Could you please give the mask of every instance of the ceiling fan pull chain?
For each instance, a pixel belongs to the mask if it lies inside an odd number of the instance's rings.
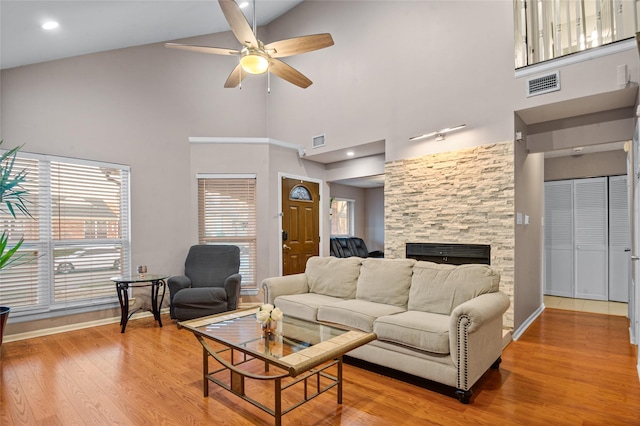
[[[268,89],[267,91],[269,95],[271,93],[270,82],[270,77],[271,73],[268,71],[267,70],[268,85]]]

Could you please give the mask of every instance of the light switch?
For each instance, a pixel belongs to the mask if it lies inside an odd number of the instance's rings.
[[[523,222],[523,220],[522,213],[518,212],[516,214],[516,223],[517,225],[521,225]]]

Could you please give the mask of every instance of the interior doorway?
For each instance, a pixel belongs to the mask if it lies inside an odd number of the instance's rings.
[[[282,228],[281,233],[282,275],[290,275],[304,272],[308,258],[319,255],[320,233],[320,200],[319,183],[283,176],[281,180],[282,208]]]
[[[630,232],[627,197],[627,175],[603,177],[574,179],[545,182],[545,236],[545,267],[544,294],[571,298],[609,301],[629,303],[629,278],[628,269],[630,250]]]

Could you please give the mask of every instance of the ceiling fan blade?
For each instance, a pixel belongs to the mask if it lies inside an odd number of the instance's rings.
[[[226,88],[234,88],[238,86],[242,80],[246,77],[247,73],[242,71],[242,67],[239,63],[230,74],[227,79],[224,86]]]
[[[205,46],[191,45],[180,44],[174,43],[165,43],[165,47],[196,52],[201,53],[213,54],[224,55],[237,55],[240,53],[238,50],[222,48]]]
[[[320,34],[310,35],[277,41],[265,45],[265,49],[272,58],[277,58],[290,56],[308,52],[332,46],[334,42],[330,34],[326,33]],[[276,52],[271,52],[272,49]]]
[[[219,3],[225,17],[233,33],[242,45],[250,45],[257,48],[258,46],[258,42],[246,18],[237,4],[234,0],[219,0]]]
[[[271,59],[270,62],[269,72],[270,72],[283,79],[295,85],[304,89],[311,85],[313,82],[301,73],[289,65],[277,59]]]

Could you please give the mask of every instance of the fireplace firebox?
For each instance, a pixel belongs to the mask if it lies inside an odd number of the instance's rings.
[[[490,245],[476,244],[435,243],[406,243],[406,258],[448,264],[457,265],[473,263],[490,265],[490,253],[491,249]]]

